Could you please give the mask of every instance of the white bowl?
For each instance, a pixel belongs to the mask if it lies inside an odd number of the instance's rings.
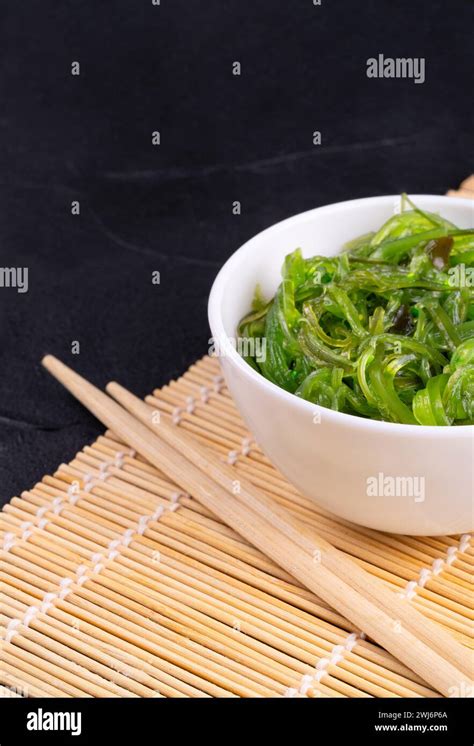
[[[252,369],[235,350],[236,328],[241,317],[249,311],[255,287],[259,282],[266,297],[273,295],[281,279],[281,268],[285,255],[300,246],[305,257],[320,254],[331,256],[339,252],[343,244],[354,237],[376,229],[392,215],[400,198],[394,195],[348,201],[314,209],[287,219],[258,234],[236,251],[222,267],[212,287],[208,308],[211,331],[228,386],[243,417],[260,446],[274,464],[300,491],[337,516],[365,526],[389,532],[420,535],[442,535],[469,531],[473,525],[474,447],[474,426],[438,427],[407,425],[369,420],[319,407],[281,389]],[[416,194],[413,199],[420,208],[438,212],[461,227],[473,227],[473,203],[469,200]]]

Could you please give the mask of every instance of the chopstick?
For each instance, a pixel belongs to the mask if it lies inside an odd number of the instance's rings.
[[[264,493],[240,478],[240,493],[234,494],[235,475],[206,449],[173,428],[161,418],[160,425],[151,429],[150,408],[117,384],[109,384],[108,391],[133,410],[133,414],[53,357],[45,356],[42,364],[104,424],[149,461],[308,588],[318,595],[404,663],[445,696],[452,696],[471,684],[466,673],[466,650],[413,609],[407,614],[400,600],[338,550],[273,503]]]

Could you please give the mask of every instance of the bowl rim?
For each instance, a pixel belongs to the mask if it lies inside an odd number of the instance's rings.
[[[208,317],[213,340],[218,342],[218,346],[222,353],[216,357],[227,357],[246,376],[271,393],[280,396],[289,403],[302,411],[313,415],[317,412],[336,425],[349,426],[381,433],[396,435],[420,434],[429,437],[441,437],[472,438],[474,433],[474,425],[446,427],[429,425],[417,425],[375,420],[329,409],[300,398],[280,387],[253,369],[239,354],[230,340],[223,323],[221,309],[224,296],[224,285],[234,269],[261,240],[294,224],[310,220],[315,213],[327,212],[335,212],[346,207],[358,204],[366,206],[373,204],[394,201],[400,198],[400,194],[365,197],[323,205],[291,216],[271,225],[253,236],[232,253],[220,269],[211,287],[208,304]],[[444,195],[418,194],[408,194],[412,200],[429,200],[443,204],[447,201],[454,206],[474,208],[473,201],[467,198],[451,197]]]

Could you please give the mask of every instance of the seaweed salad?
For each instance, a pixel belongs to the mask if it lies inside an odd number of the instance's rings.
[[[299,248],[287,255],[282,268],[282,280],[273,299],[265,301],[257,285],[251,310],[238,324],[239,341],[264,341],[265,355],[251,355],[254,345],[245,345],[245,359],[262,375],[283,389],[311,402],[340,412],[378,420],[417,425],[469,425],[474,423],[474,229],[460,229],[442,217],[419,209],[406,195],[402,195],[399,211],[375,232],[358,237],[344,246],[341,253],[333,257],[315,256],[305,259]]]

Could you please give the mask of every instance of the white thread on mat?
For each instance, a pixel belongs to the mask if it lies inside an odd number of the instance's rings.
[[[252,439],[248,437],[244,437],[242,440],[241,451],[242,455],[245,456],[249,455],[254,444],[253,440]]]
[[[122,451],[117,451],[114,457],[114,462],[113,460],[114,465],[118,468],[122,468],[122,467],[124,463],[125,453]]]
[[[136,450],[131,448],[115,452],[113,458],[106,459],[99,464],[98,470],[99,474],[85,473],[82,477],[83,485],[83,491],[90,492],[98,483],[103,482],[113,475],[109,470],[113,467],[122,468],[124,464],[125,457],[135,458],[136,454]]]
[[[92,554],[91,559],[92,564],[91,568],[84,564],[78,566],[74,577],[64,577],[59,581],[57,593],[49,592],[45,594],[39,606],[30,606],[21,619],[11,619],[7,627],[6,638],[7,644],[19,632],[18,627],[22,625],[28,627],[32,619],[39,613],[45,613],[54,605],[54,601],[58,599],[65,599],[73,590],[72,586],[76,583],[79,587],[91,579],[91,575],[99,574],[104,568],[106,561],[115,559],[119,554],[120,546],[128,547],[135,533],[142,535],[150,521],[158,521],[166,511],[173,512],[180,507],[179,501],[181,497],[187,497],[186,493],[176,492],[171,495],[168,505],[159,505],[152,514],[140,516],[134,528],[127,528],[119,538],[111,541],[108,546],[109,551],[105,555],[99,552]],[[6,542],[7,533],[3,540],[3,546],[13,541],[10,536]],[[29,527],[33,523],[27,522],[24,532],[31,534]],[[47,519],[42,518],[40,522],[44,521],[48,523]]]
[[[180,500],[183,498],[187,499],[191,499],[190,494],[186,492],[178,490],[172,493],[169,499],[172,504],[177,506],[180,504]],[[166,508],[173,511],[176,510],[176,507],[166,506]]]
[[[7,626],[6,631],[6,636],[5,640],[8,644],[16,633],[17,635],[17,627],[22,624],[22,620],[16,618],[10,620]]]
[[[37,528],[42,531],[51,521],[45,517],[46,512],[51,512],[56,515],[60,515],[62,511],[66,508],[68,503],[74,505],[79,497],[76,485],[70,485],[67,492],[68,498],[66,502],[62,497],[56,497],[49,503],[38,507],[35,513],[35,518],[39,519],[37,525],[32,521],[27,521],[20,524],[20,528],[22,532],[20,538],[26,542],[32,534],[31,528]],[[4,537],[2,548],[7,552],[17,543],[18,537],[11,532],[7,532]]]
[[[67,492],[68,498],[68,502],[75,505],[80,496],[79,492],[79,488],[77,483],[73,483],[68,487]],[[56,498],[56,500],[62,500],[62,498]]]
[[[398,597],[405,598],[408,600],[412,600],[416,595],[416,590],[418,585],[417,581],[409,581],[403,590],[397,593]]]
[[[68,503],[75,504],[79,496],[69,492],[72,486],[68,490],[68,499],[66,503],[62,497],[56,497],[50,503],[40,506],[35,513],[35,518],[39,519],[38,524],[35,526],[42,531],[51,521],[45,517],[44,517],[47,512],[51,512],[56,515],[60,515],[62,511],[66,508]],[[20,525],[20,529],[23,527],[21,538],[26,541],[32,534],[30,527],[35,527],[34,522],[26,522]],[[9,544],[9,548],[14,545],[15,542]]]
[[[306,696],[308,691],[314,683],[319,683],[324,676],[328,674],[328,667],[331,665],[337,665],[343,660],[346,653],[351,652],[359,640],[363,640],[367,637],[364,632],[358,633],[350,633],[342,644],[335,645],[331,650],[327,658],[321,658],[316,665],[313,674],[305,674],[301,679],[298,688],[288,688],[283,695],[286,697],[294,697],[298,695]]]
[[[289,688],[284,692],[284,697],[295,697],[299,694],[306,697],[308,691],[311,687],[313,683],[313,676],[309,674],[302,675],[302,677],[298,688]]]
[[[57,597],[55,593],[49,592],[50,593],[46,593],[44,597],[40,607],[40,611],[43,613],[47,613],[47,612],[53,605],[52,601],[53,602],[56,598]]]
[[[5,532],[2,543],[2,549],[7,552],[17,543],[17,539],[16,535],[12,532]]]
[[[172,414],[172,423],[175,425],[179,425],[181,422],[183,411],[184,411],[182,407],[177,406],[173,409]]]
[[[22,532],[21,539],[26,541],[32,534],[32,532],[29,528],[34,526],[33,522],[29,521],[25,521],[20,524],[20,528]]]
[[[186,402],[185,406],[178,406],[174,407],[171,414],[172,422],[174,425],[178,425],[181,423],[183,414],[187,413],[190,414],[194,414],[197,403],[196,399],[192,396],[187,396],[185,402]]]
[[[69,577],[66,577],[61,579],[59,583],[59,590],[58,597],[63,600],[71,591],[70,586],[74,583],[73,579]]]
[[[146,529],[147,525],[153,517],[148,515],[144,515],[142,516],[141,516],[138,522],[137,533],[141,535],[143,534]]]
[[[225,460],[231,465],[235,465],[240,456],[248,456],[252,450],[256,445],[255,441],[249,437],[242,438],[240,449],[230,449]],[[208,403],[211,392],[220,393],[225,386],[225,381],[222,375],[215,375],[212,379],[213,383],[211,388],[204,385],[200,387],[200,398],[203,403]],[[186,407],[175,406],[172,412],[171,416],[173,425],[179,425],[182,420],[182,415],[186,412],[193,414],[197,402],[194,396],[188,396],[186,399]]]
[[[10,620],[7,626],[6,631],[5,642],[8,644],[19,631],[17,627],[22,626],[28,628],[31,622],[40,611],[40,607],[34,606],[29,606],[21,618],[15,618]],[[44,605],[44,600],[42,605]]]
[[[83,491],[88,493],[99,483],[105,481],[112,475],[108,470],[114,466],[120,468],[123,466],[125,456],[135,457],[136,453],[135,449],[128,449],[124,451],[117,451],[114,457],[103,462],[101,462],[98,468],[98,474],[86,473],[82,476],[83,487]],[[59,516],[63,510],[67,507],[67,504],[75,505],[80,497],[80,489],[77,479],[67,488],[67,500],[60,496],[53,499],[50,503],[40,506],[37,510],[35,516],[39,521],[37,528],[44,529],[51,521],[43,517],[50,511]],[[22,538],[27,540],[31,534],[28,527],[36,525],[30,521],[25,524],[26,530]],[[14,545],[12,543],[9,548]]]
[[[225,382],[223,376],[217,375],[212,377],[212,385],[211,387],[204,385],[200,386],[200,398],[203,403],[208,403],[211,394],[215,393],[219,394],[225,386]]]
[[[408,600],[412,600],[417,594],[418,588],[424,588],[426,584],[432,577],[436,577],[456,560],[458,553],[465,552],[470,545],[472,538],[472,534],[463,534],[460,538],[458,545],[448,547],[445,558],[436,558],[432,563],[431,568],[421,568],[417,579],[409,581],[403,589],[397,593],[398,597]]]
[[[220,393],[226,384],[222,375],[216,375],[212,377],[213,384],[213,388],[216,393]]]
[[[132,528],[128,528],[124,533],[122,539],[122,544],[126,547],[128,547],[133,537],[133,535],[136,531]]]
[[[27,609],[22,620],[22,623],[27,629],[31,621],[36,615],[39,611],[39,607],[35,606],[31,606],[27,608]]]
[[[230,450],[227,455],[227,461],[230,465],[234,465],[237,461],[240,456],[248,456],[252,449],[256,445],[252,438],[248,437],[244,437],[241,442],[240,449]]]
[[[460,539],[459,544],[459,546],[457,550],[458,552],[463,553],[470,547],[470,544],[472,539],[472,535],[470,534],[463,534]]]

